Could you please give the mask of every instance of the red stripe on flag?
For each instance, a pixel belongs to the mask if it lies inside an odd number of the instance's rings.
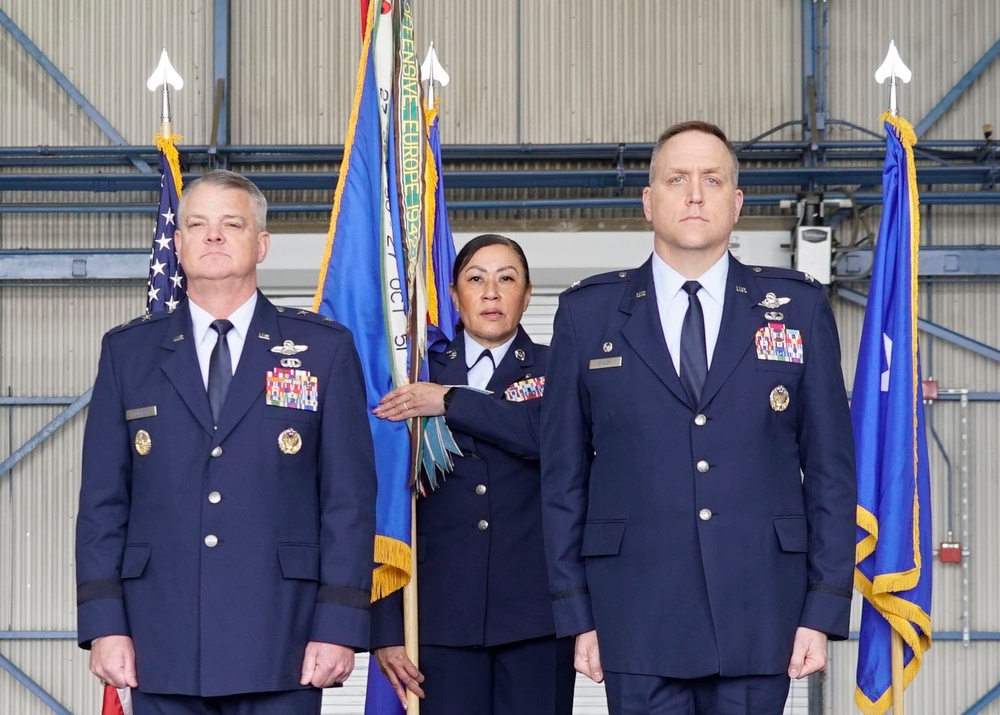
[[[117,690],[114,686],[108,685],[104,685],[104,694],[101,715],[125,715],[125,713]]]

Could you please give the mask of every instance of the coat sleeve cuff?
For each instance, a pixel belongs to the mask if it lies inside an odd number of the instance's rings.
[[[405,640],[404,635],[404,625],[402,591],[399,590],[373,603],[371,607],[371,641],[370,645],[372,650],[383,647],[403,645]]]
[[[558,593],[552,594],[553,604],[553,612],[557,637],[571,636],[590,631],[595,629],[591,608],[590,596],[588,590],[584,589],[569,595]]]
[[[370,615],[368,609],[320,602],[316,604],[310,641],[329,643],[353,648],[359,651],[368,650],[370,642]]]
[[[86,602],[78,605],[78,624],[77,639],[80,647],[89,650],[91,641],[96,638],[109,635],[120,635],[131,636],[122,598],[103,598]]]
[[[830,640],[845,640],[849,634],[851,599],[851,591],[844,592],[840,589],[827,589],[813,586],[807,593],[799,625],[826,633]]]

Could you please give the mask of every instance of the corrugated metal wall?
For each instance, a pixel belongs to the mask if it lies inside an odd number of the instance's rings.
[[[433,40],[453,80],[444,94],[443,123],[446,143],[645,142],[673,121],[697,116],[721,123],[735,139],[745,140],[802,115],[801,3],[796,0],[613,0],[534,2],[527,0],[415,0],[418,47]],[[213,3],[209,0],[142,1],[2,0],[2,8],[130,143],[147,145],[158,126],[158,99],[144,87],[163,45],[187,84],[174,98],[174,126],[189,145],[209,143],[213,104]],[[356,2],[344,0],[242,0],[231,7],[231,143],[341,143],[346,130],[360,40]],[[916,124],[998,38],[1000,2],[988,0],[832,0],[818,5],[828,13],[827,116],[876,132],[888,91],[871,80],[892,38],[915,75],[900,91],[901,111]],[[75,628],[72,542],[83,413],[8,474],[0,476],[0,630],[70,630]],[[7,284],[0,286],[0,391],[15,396],[76,396],[88,388],[95,372],[100,333],[141,311],[144,291],[139,286],[61,287]],[[110,142],[9,35],[0,31],[0,146],[106,145]],[[971,629],[1000,632],[998,486],[1000,416],[995,402],[969,406],[971,504]],[[999,643],[938,642],[909,695],[907,713],[960,713],[997,683]],[[136,248],[148,245],[151,222],[145,215],[0,215],[0,248]],[[76,713],[96,712],[98,689],[73,641],[0,641],[0,650]],[[1000,295],[992,283],[935,284],[923,287],[923,316],[989,345],[1000,346]],[[1000,63],[995,62],[927,134],[930,139],[978,138],[984,123],[1000,124]],[[998,207],[938,206],[924,209],[924,241],[936,245],[997,244]],[[1000,365],[924,336],[924,365],[945,386],[1000,392]],[[957,403],[939,403],[928,410],[953,467],[950,486],[942,452],[932,445],[936,541],[944,540],[949,493],[957,511],[960,423]],[[59,413],[60,407],[1,407],[0,449],[8,455]],[[935,564],[935,624],[944,631],[961,629],[961,574],[958,566]],[[852,713],[856,643],[835,645],[828,687],[830,713]],[[843,342],[845,374],[850,385],[863,312],[853,304],[834,299]],[[44,706],[0,672],[0,713],[43,715]],[[35,195],[5,193],[0,201],[152,201],[150,194]],[[827,130],[831,139],[871,137],[834,120]],[[877,230],[878,212],[870,211],[857,229]],[[488,215],[530,227],[532,216]],[[845,221],[836,232],[847,243],[856,225]],[[536,310],[544,311],[553,296],[538,292]],[[797,130],[787,129],[773,138],[800,138]],[[605,217],[638,217],[622,209]],[[544,320],[531,316],[544,340]]]

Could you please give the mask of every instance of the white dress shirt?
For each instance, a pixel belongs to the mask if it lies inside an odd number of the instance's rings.
[[[193,332],[199,364],[204,384],[207,391],[210,360],[212,352],[220,335],[210,326],[217,319],[189,299],[189,304],[192,321]],[[255,290],[251,298],[233,312],[227,319],[234,325],[227,335],[232,363],[233,374],[235,374],[247,336],[257,301],[257,294]]]
[[[676,372],[680,375],[680,338],[683,320],[689,305],[689,297],[682,287],[687,279],[668,265],[654,252],[652,256],[652,272],[660,320],[668,349]],[[701,276],[696,279],[702,286],[697,295],[703,310],[705,326],[707,365],[711,367],[714,350],[719,336],[729,264],[728,251]]]
[[[468,385],[478,389],[485,390],[497,366],[507,353],[516,335],[512,336],[509,340],[499,346],[489,349],[492,357],[492,362],[486,358],[480,359],[485,348],[467,333],[463,331],[465,342],[465,352],[468,371],[467,378]]]

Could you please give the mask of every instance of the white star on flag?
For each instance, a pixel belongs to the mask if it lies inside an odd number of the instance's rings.
[[[158,299],[159,288],[153,288],[151,287],[148,292],[148,297],[150,301],[154,301]]]
[[[160,250],[169,250],[171,243],[171,239],[164,234],[154,242],[160,246]]]
[[[151,269],[155,275],[165,275],[164,270],[166,264],[158,260],[151,264]]]
[[[175,224],[174,219],[175,215],[172,210],[168,208],[168,212],[160,214],[165,220],[167,224]]]
[[[892,341],[887,334],[883,333],[884,352],[886,363],[886,370],[881,373],[880,391],[884,393],[888,392],[890,382],[891,360],[893,342]]]

